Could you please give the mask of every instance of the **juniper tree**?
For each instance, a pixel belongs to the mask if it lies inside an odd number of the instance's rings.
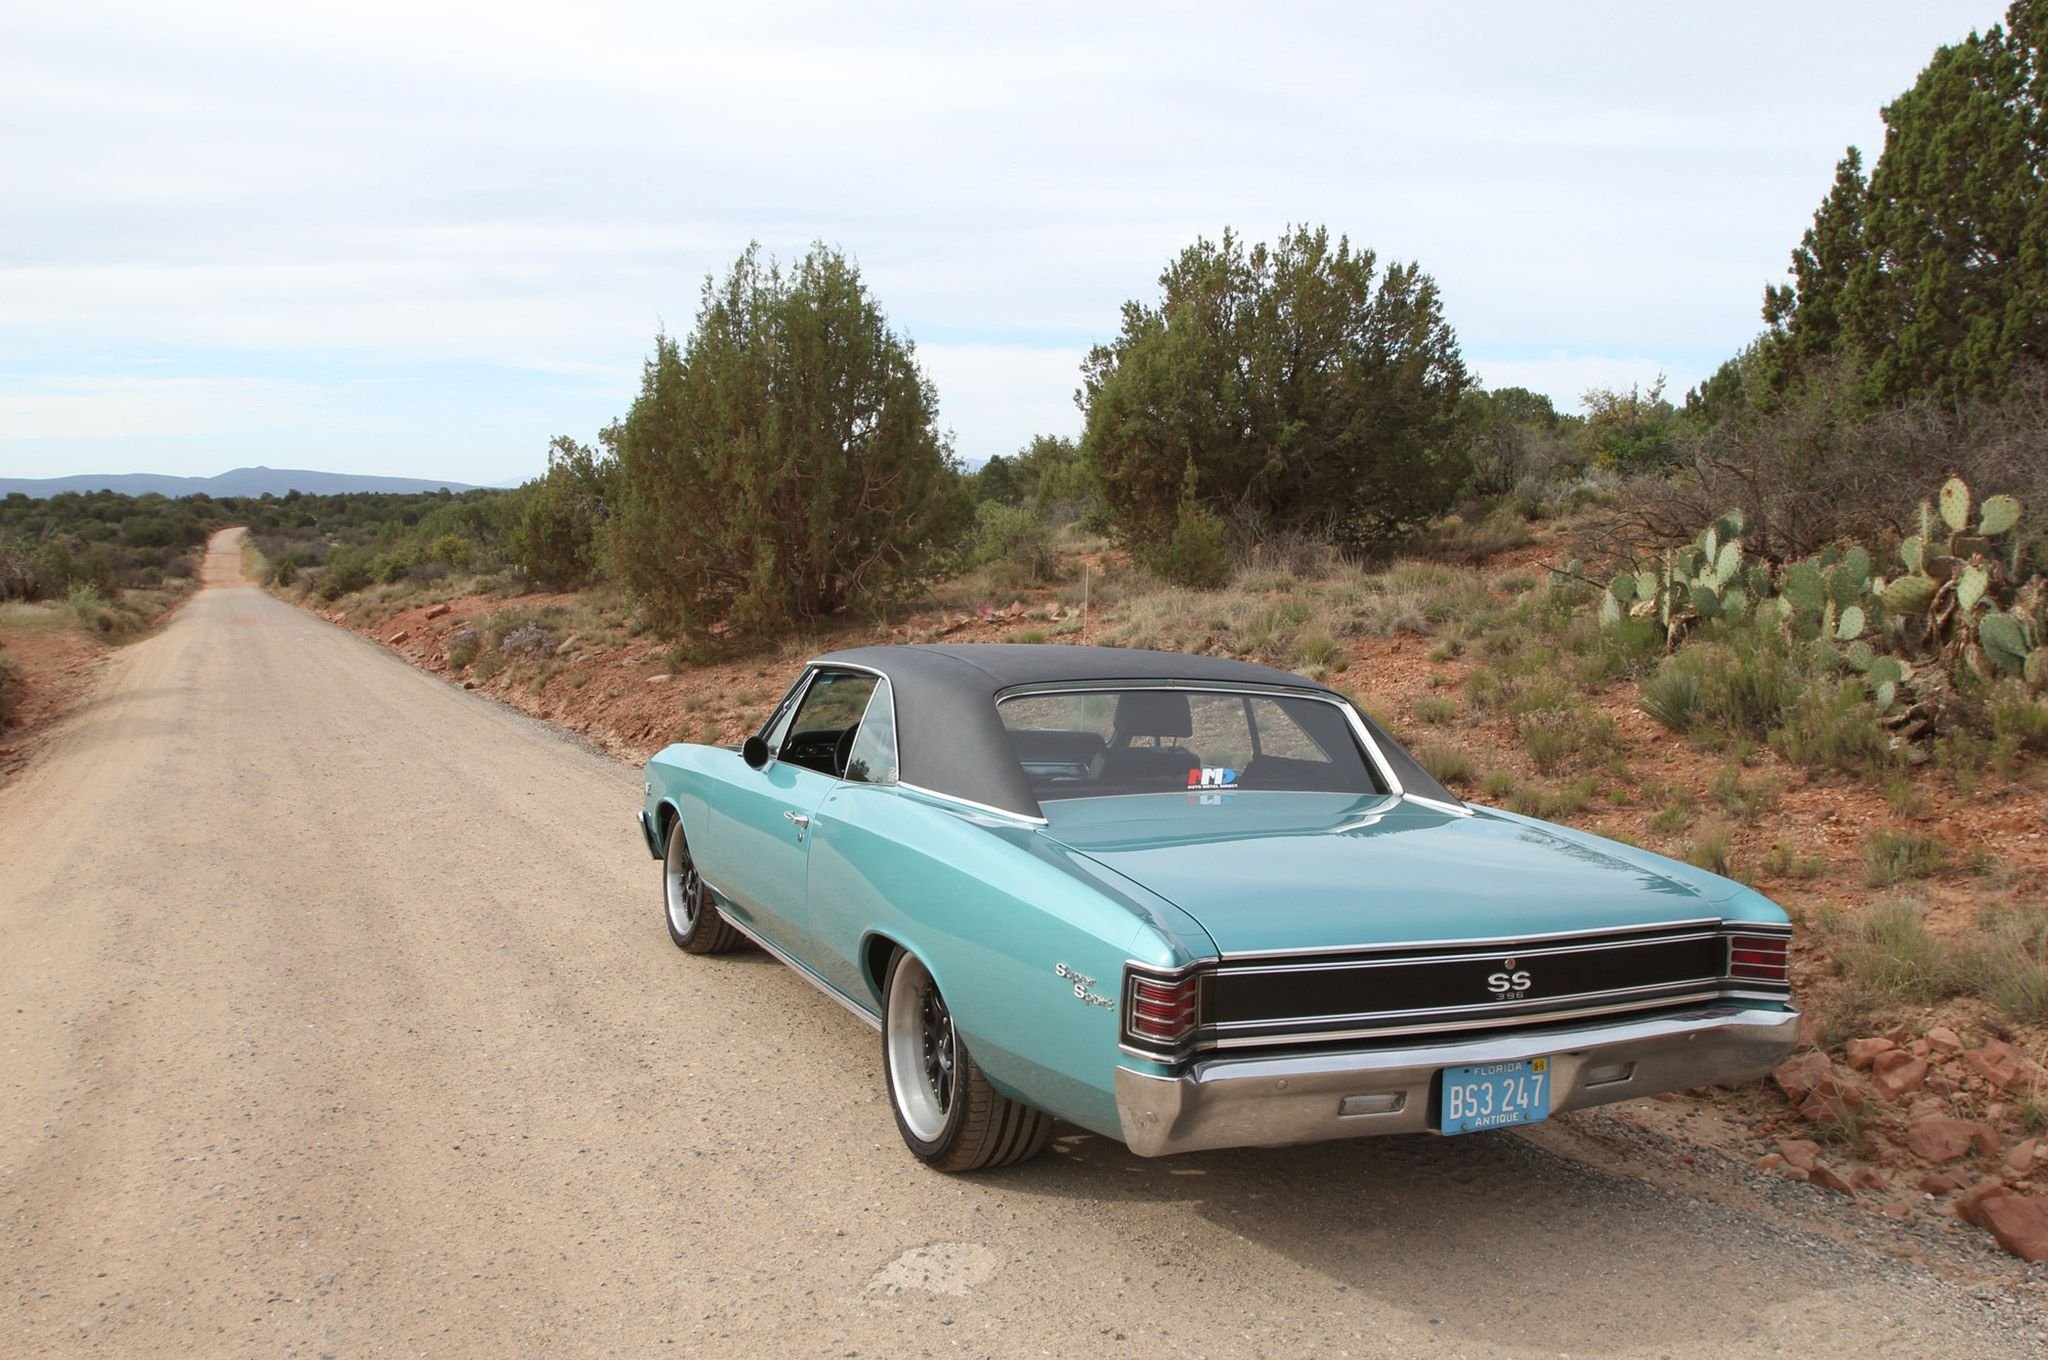
[[[820,244],[786,272],[751,246],[721,283],[707,278],[695,329],[684,344],[662,335],[644,369],[641,391],[615,433],[621,487],[614,553],[622,578],[665,625],[698,635],[723,627],[754,634],[879,599],[924,570],[960,515],[964,483],[936,424],[936,394],[845,256]]]

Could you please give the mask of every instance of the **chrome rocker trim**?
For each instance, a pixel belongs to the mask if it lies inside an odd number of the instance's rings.
[[[1438,1075],[1446,1067],[1544,1056],[1551,1059],[1551,1114],[1667,1091],[1760,1078],[1782,1062],[1796,1045],[1799,1013],[1716,1005],[1657,1019],[1399,1048],[1258,1058],[1204,1058],[1176,1077],[1118,1067],[1114,1078],[1122,1140],[1139,1156],[1158,1156],[1203,1149],[1290,1144],[1437,1130]],[[1399,1095],[1395,1107],[1383,1113],[1341,1114],[1346,1097]],[[1631,1065],[1626,1075],[1585,1083],[1586,1068]]]

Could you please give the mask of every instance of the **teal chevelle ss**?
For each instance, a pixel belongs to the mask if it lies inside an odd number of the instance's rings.
[[[1122,1141],[1140,1155],[1426,1131],[1452,1134],[1531,1123],[1563,1110],[1768,1073],[1795,1045],[1784,912],[1743,885],[1615,841],[1459,801],[1344,696],[1287,672],[1225,659],[1107,648],[987,644],[858,648],[818,657],[741,749],[673,744],[648,762],[641,829],[661,868],[664,914],[673,943],[695,955],[757,943],[881,1032],[886,1089],[904,1142],[923,1161],[949,1172],[1012,1164],[1042,1149],[1056,1118]]]

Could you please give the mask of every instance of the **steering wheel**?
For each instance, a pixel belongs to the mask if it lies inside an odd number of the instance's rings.
[[[833,753],[833,763],[834,773],[841,778],[845,777],[858,730],[858,723],[844,729],[838,738]]]

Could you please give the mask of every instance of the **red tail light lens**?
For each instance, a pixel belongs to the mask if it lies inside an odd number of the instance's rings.
[[[1126,1024],[1128,1037],[1148,1047],[1176,1047],[1192,1036],[1198,1025],[1199,977],[1193,974],[1169,980],[1133,974],[1130,978]]]
[[[1789,981],[1788,938],[1781,936],[1735,934],[1730,936],[1728,975],[1736,979],[1783,984]]]

